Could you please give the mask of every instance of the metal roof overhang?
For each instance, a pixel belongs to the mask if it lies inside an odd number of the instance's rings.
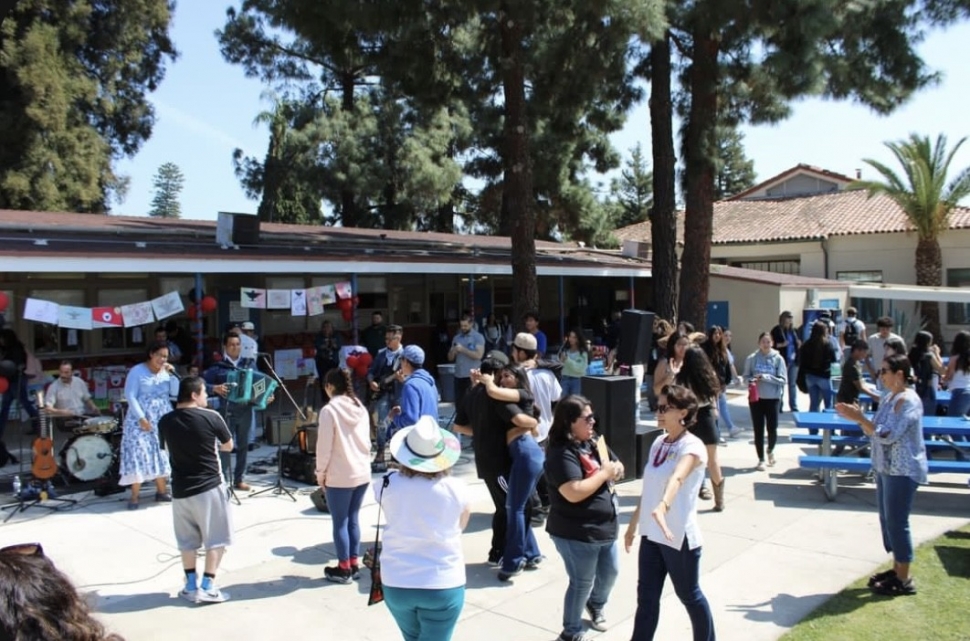
[[[899,285],[886,284],[888,285],[850,285],[848,294],[852,297],[874,299],[888,299],[900,301],[934,301],[944,303],[970,303],[970,288],[934,287]]]
[[[511,265],[504,264],[415,261],[332,261],[288,259],[206,258],[145,257],[145,258],[98,256],[47,256],[0,257],[4,271],[16,273],[52,273],[75,272],[121,273],[144,272],[156,274],[182,274],[191,273],[214,274],[292,274],[296,273],[323,274],[421,274],[512,275]],[[631,277],[648,279],[652,274],[650,267],[622,267],[606,265],[553,265],[538,263],[536,273],[540,276]]]

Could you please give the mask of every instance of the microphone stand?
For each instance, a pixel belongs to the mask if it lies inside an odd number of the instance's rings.
[[[282,440],[280,432],[280,422],[278,413],[276,426],[277,434],[277,480],[272,486],[250,494],[251,498],[269,492],[278,496],[286,495],[294,502],[298,501],[293,493],[297,489],[293,487],[288,488],[283,484],[282,447]],[[278,387],[296,410],[302,420],[306,420],[306,416],[296,402],[273,367],[266,354],[257,353],[257,359],[262,358],[270,377],[277,382]]]

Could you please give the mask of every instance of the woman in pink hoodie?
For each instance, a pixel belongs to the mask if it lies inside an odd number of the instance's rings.
[[[370,480],[370,420],[367,410],[354,393],[350,370],[332,369],[324,376],[324,388],[331,401],[320,411],[318,438],[316,449],[316,471],[318,484],[325,489],[327,502],[332,519],[333,537],[339,565],[324,569],[325,579],[337,583],[348,584],[359,577],[358,557],[360,538],[359,511]]]

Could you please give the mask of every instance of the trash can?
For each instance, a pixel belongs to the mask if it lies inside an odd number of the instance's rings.
[[[455,403],[455,364],[440,364],[438,367],[438,385],[441,401],[444,403]]]

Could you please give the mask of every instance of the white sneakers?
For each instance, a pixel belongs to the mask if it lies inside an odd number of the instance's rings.
[[[192,603],[221,603],[230,599],[229,593],[221,591],[218,587],[212,586],[209,590],[204,590],[200,588],[196,590],[189,590],[184,588],[179,592],[178,596],[183,599]]]

